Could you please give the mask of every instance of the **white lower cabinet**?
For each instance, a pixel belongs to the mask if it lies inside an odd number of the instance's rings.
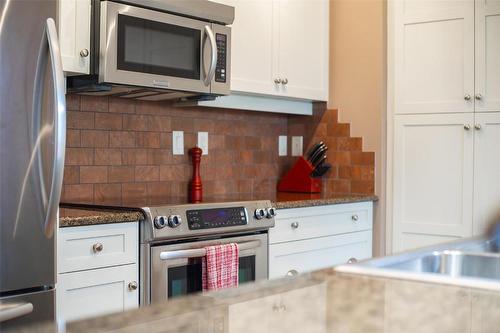
[[[72,321],[137,308],[139,304],[138,235],[138,222],[133,222],[59,228],[58,233],[58,274],[56,290],[56,297],[57,319],[61,321]]]
[[[127,265],[62,274],[58,275],[57,294],[57,313],[59,318],[69,321],[118,312],[138,307],[138,271],[137,264]]]
[[[278,210],[275,227],[269,230],[269,275],[270,279],[294,275],[352,261],[370,258],[372,254],[373,202],[368,202],[354,203]]]

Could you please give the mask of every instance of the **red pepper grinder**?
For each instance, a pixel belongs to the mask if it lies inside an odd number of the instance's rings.
[[[191,181],[189,185],[189,199],[190,203],[198,203],[202,202],[202,184],[200,174],[200,166],[202,151],[199,147],[194,147],[189,150],[189,153],[192,157],[193,172],[193,176]]]

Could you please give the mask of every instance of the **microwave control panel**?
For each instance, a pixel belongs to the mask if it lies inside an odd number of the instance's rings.
[[[217,63],[215,73],[215,81],[217,82],[226,83],[227,68],[226,64],[227,46],[227,35],[223,34],[216,33],[217,55]]]
[[[226,227],[242,225],[246,225],[248,218],[245,207],[231,207],[229,208],[201,209],[197,210],[190,210],[186,211],[186,215],[189,229],[192,230]]]

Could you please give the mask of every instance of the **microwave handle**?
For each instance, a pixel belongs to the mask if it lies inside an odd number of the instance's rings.
[[[163,260],[188,259],[191,258],[204,257],[206,254],[206,248],[199,248],[197,249],[192,249],[172,251],[164,251],[160,253],[160,259]],[[261,245],[261,240],[252,241],[237,243],[239,250],[245,250],[257,248]]]
[[[207,74],[206,75],[204,82],[206,86],[209,86],[215,74],[218,57],[217,47],[215,37],[213,32],[210,26],[209,25],[205,25],[204,30],[205,34],[207,35],[210,42],[211,48],[211,55],[210,66]]]

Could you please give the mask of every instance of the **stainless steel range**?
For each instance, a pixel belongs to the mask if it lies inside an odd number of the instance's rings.
[[[229,243],[233,242],[239,244],[239,282],[243,283],[268,278],[268,229],[274,226],[274,218],[276,211],[268,200],[240,202],[180,205],[144,208],[146,219],[141,225],[141,234],[140,255],[141,261],[140,284],[141,305],[149,304],[167,300],[174,297],[202,291],[201,259],[205,256],[205,246]]]

